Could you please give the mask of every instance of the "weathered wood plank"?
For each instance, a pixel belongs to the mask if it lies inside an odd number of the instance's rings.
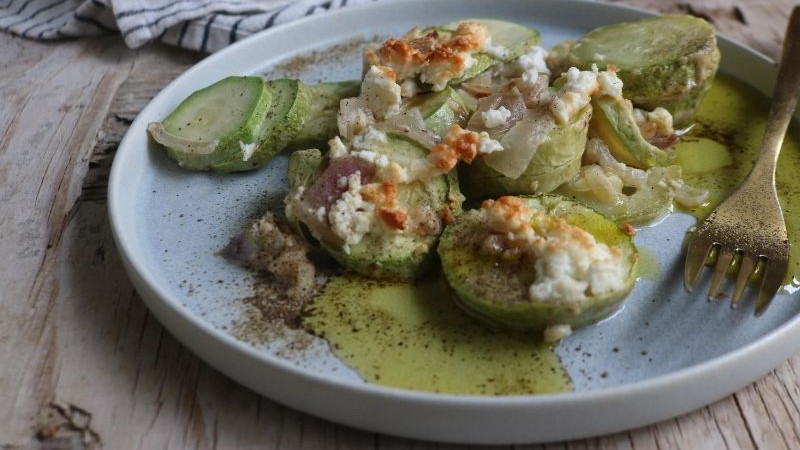
[[[117,39],[102,39],[69,43],[53,51],[54,45],[33,44],[2,34],[0,48],[12,48],[11,58],[4,54],[2,64],[13,76],[0,79],[0,91],[15,102],[5,103],[0,113],[0,129],[4,130],[0,153],[3,180],[0,207],[0,228],[3,234],[0,244],[0,260],[4,269],[0,301],[4,314],[0,319],[4,345],[0,349],[0,360],[16,362],[4,365],[0,382],[0,420],[10,428],[5,435],[16,439],[53,395],[59,364],[57,326],[59,322],[53,313],[58,303],[61,281],[54,274],[58,264],[55,257],[71,208],[79,194],[96,135],[116,90],[129,68],[131,53],[124,51]],[[25,66],[17,66],[14,61],[23,61]]]

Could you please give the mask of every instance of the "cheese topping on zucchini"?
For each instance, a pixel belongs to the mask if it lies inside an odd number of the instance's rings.
[[[400,112],[402,99],[401,93],[402,91],[401,86],[396,83],[397,75],[394,70],[386,66],[372,65],[365,75],[362,84],[360,97],[375,116],[379,120],[392,116]]]
[[[334,234],[342,239],[344,253],[349,253],[350,246],[359,243],[363,237],[371,228],[374,216],[375,205],[362,197],[361,173],[357,171],[346,177],[342,177],[338,180],[338,184],[348,188],[337,201],[331,206],[328,218]]]
[[[531,301],[561,301],[576,302],[586,299],[587,295],[600,296],[623,288],[628,277],[629,268],[624,262],[625,255],[619,247],[597,242],[593,235],[559,217],[550,215],[542,211],[529,208],[523,198],[506,196],[498,199],[485,201],[482,206],[487,215],[487,221],[490,232],[484,242],[483,249],[488,253],[528,254],[534,262],[536,275],[535,281],[529,286],[528,293]]]
[[[548,53],[545,49],[540,46],[534,46],[529,52],[520,56],[517,60],[517,64],[520,68],[522,72],[520,76],[525,81],[537,80],[541,73],[549,77],[552,74],[547,65],[546,60]]]
[[[395,71],[399,80],[404,80],[418,76],[421,82],[431,84],[434,91],[442,91],[449,81],[461,77],[474,62],[473,55],[484,50],[491,41],[488,27],[482,23],[472,22],[461,22],[450,37],[441,36],[436,30],[425,33],[418,26],[399,39],[388,39],[379,49],[368,49],[365,54],[369,64],[387,66]]]

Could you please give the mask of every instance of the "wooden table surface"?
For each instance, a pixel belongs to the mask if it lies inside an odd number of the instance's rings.
[[[112,158],[123,133],[137,113],[167,83],[204,56],[157,44],[130,51],[117,36],[48,43],[34,42],[0,33],[0,342],[0,449],[157,448],[366,448],[399,449],[459,448],[455,446],[412,441],[348,428],[295,411],[245,389],[202,362],[172,337],[148,312],[125,273],[111,237],[106,208],[106,183]],[[592,439],[518,448],[586,449],[629,448],[800,449],[800,352],[760,380],[721,401],[685,415],[631,431]],[[747,44],[772,57],[777,57],[791,4],[788,0],[752,0],[736,4],[731,0],[698,1],[696,7],[677,1],[633,0],[620,2],[663,11],[687,11],[710,18],[721,33]]]

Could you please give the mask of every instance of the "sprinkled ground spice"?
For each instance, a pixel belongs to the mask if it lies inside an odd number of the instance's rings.
[[[269,212],[253,223],[245,232],[233,239],[223,252],[224,257],[261,272],[253,286],[254,294],[244,299],[245,303],[253,306],[260,311],[267,322],[279,322],[291,328],[297,328],[300,324],[300,317],[303,309],[318,293],[327,278],[319,273],[308,255],[311,250],[307,244],[293,234],[287,223]]]

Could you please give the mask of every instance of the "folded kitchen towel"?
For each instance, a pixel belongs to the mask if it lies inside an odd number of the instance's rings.
[[[136,48],[150,41],[159,40],[186,48],[208,52],[212,52],[251,34],[276,25],[356,4],[369,3],[375,0],[95,0],[0,0],[0,30],[33,39],[57,39],[95,35],[108,32],[120,32],[130,48]]]

